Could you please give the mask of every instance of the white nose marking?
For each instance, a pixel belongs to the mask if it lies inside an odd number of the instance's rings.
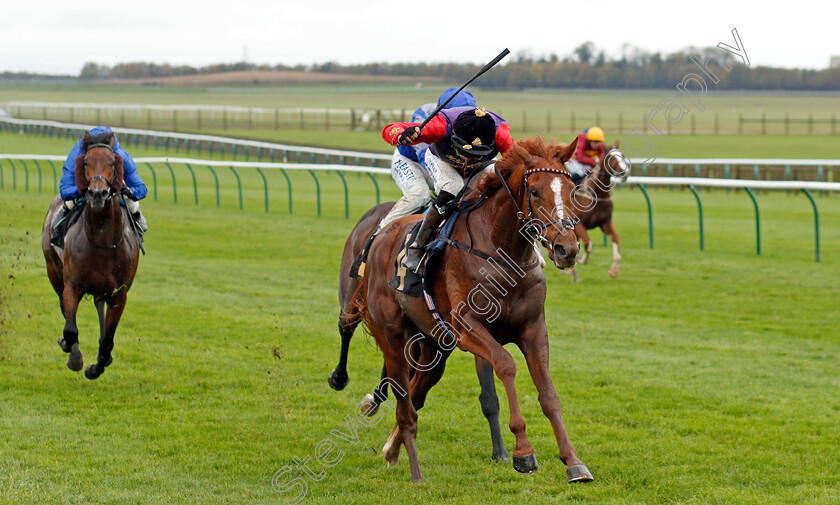
[[[555,211],[557,214],[559,219],[565,219],[564,207],[562,197],[562,181],[560,177],[557,177],[552,180],[550,187],[554,191],[555,199]]]

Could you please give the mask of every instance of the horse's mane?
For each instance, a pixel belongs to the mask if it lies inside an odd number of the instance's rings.
[[[496,167],[507,182],[508,186],[515,191],[522,186],[525,168],[525,163],[514,147],[503,154],[501,159],[496,163]],[[515,145],[520,147],[532,156],[543,158],[547,160],[553,159],[557,151],[557,145],[547,145],[540,136],[516,140]],[[473,190],[476,195],[484,193],[490,195],[501,187],[501,182],[494,172],[480,176]]]

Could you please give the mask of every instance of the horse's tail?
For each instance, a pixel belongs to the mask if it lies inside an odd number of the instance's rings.
[[[372,326],[372,322],[367,303],[367,283],[364,277],[357,284],[347,305],[347,310],[343,312],[342,317],[346,324],[357,325],[362,321],[369,333]]]

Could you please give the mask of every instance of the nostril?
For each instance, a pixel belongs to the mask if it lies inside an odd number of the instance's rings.
[[[559,258],[564,258],[568,255],[566,250],[564,246],[560,245],[555,245],[554,249],[555,251],[555,255]]]

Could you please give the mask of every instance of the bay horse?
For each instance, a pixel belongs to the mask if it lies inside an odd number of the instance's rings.
[[[615,181],[623,182],[630,175],[630,163],[618,148],[618,141],[614,147],[609,147],[601,160],[574,191],[572,200],[574,213],[580,219],[575,225],[575,232],[582,242],[582,253],[578,260],[579,264],[587,264],[593,249],[593,244],[586,230],[600,227],[605,234],[611,237],[613,248],[613,262],[607,273],[615,279],[618,275],[621,258],[619,247],[619,236],[612,221],[613,207],[611,191]],[[578,282],[576,269],[570,269],[573,282]]]
[[[86,367],[85,376],[89,379],[97,379],[112,361],[114,335],[125,306],[128,291],[132,285],[139,261],[139,241],[133,230],[128,213],[120,204],[120,193],[123,183],[123,159],[114,152],[115,138],[111,132],[93,136],[88,131],[83,140],[83,154],[76,159],[75,180],[80,195],[85,197],[86,201],[81,218],[68,228],[63,249],[54,248],[50,243],[50,225],[54,214],[63,203],[60,196],[54,200],[45,219],[42,232],[42,247],[46,262],[48,277],[59,298],[61,312],[65,319],[63,335],[58,342],[62,350],[69,354],[67,365],[74,372],[83,368],[83,359],[79,346],[76,315],[80,300],[86,294],[92,295],[99,316],[100,334],[97,363]]]
[[[549,350],[544,308],[546,289],[545,276],[533,246],[536,239],[549,249],[549,257],[558,269],[573,267],[579,249],[571,215],[571,177],[561,166],[574,152],[576,141],[565,147],[547,146],[538,138],[519,141],[496,164],[494,173],[482,174],[473,192],[482,203],[455,223],[451,238],[459,247],[449,246],[441,256],[430,294],[437,304],[440,321],[430,311],[423,298],[407,296],[389,285],[408,232],[421,218],[417,216],[405,216],[383,229],[370,247],[366,271],[353,296],[354,310],[341,313],[345,323],[364,321],[384,355],[388,379],[408,394],[397,395],[396,423],[382,452],[391,466],[397,463],[401,444],[408,452],[412,482],[422,480],[416,446],[417,412],[424,404],[427,392],[442,378],[447,356],[457,347],[489,362],[504,385],[510,409],[509,425],[516,438],[512,464],[519,473],[530,473],[539,469],[534,450],[528,441],[514,383],[517,366],[503,344],[514,343],[523,351],[544,414],[549,417],[569,482],[593,480],[590,472],[578,457],[562,422],[560,403],[549,373],[548,358]],[[342,262],[341,279],[349,275],[348,262]]]

